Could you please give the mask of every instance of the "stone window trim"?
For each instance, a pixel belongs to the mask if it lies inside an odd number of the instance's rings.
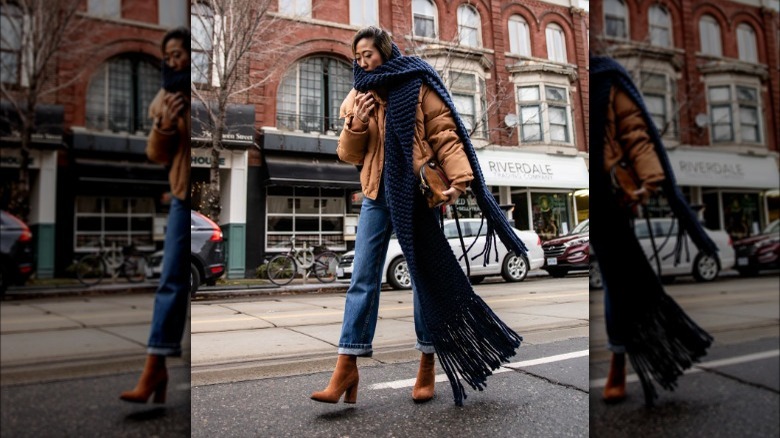
[[[571,86],[559,80],[552,80],[548,77],[544,79],[526,82],[513,80],[515,91],[520,146],[527,145],[561,145],[570,146],[574,145],[574,133],[572,109]],[[524,123],[523,108],[530,109],[537,108],[538,123]],[[563,126],[563,140],[552,138],[553,134],[552,125]],[[539,135],[524,133],[524,125],[535,125],[539,127]],[[521,100],[521,94],[523,89],[534,92],[536,99]],[[563,122],[559,117],[554,119],[552,108],[559,115],[563,109]],[[552,97],[556,94],[565,98],[557,100]],[[527,115],[533,111],[526,111]]]

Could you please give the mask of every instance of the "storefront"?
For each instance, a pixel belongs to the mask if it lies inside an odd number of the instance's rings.
[[[510,212],[516,228],[525,230],[531,229],[538,233],[542,240],[548,240],[566,234],[580,222],[588,217],[589,198],[587,189],[589,185],[589,174],[584,160],[581,156],[556,155],[522,152],[514,148],[504,147],[488,147],[477,151],[477,155],[486,184],[490,186],[499,203],[503,205],[511,205]]]
[[[778,194],[778,188],[780,181],[777,158],[771,155],[743,154],[682,148],[669,151],[669,158],[674,170],[677,183],[693,205],[703,205],[703,218],[708,228],[727,231],[734,240],[757,234],[771,221],[780,217],[780,204]]]
[[[219,153],[219,168],[220,190],[222,210],[218,221],[226,240],[227,278],[244,278],[246,273],[248,232],[247,227],[247,205],[253,205],[249,185],[249,149],[254,147],[255,133],[254,127],[255,109],[253,105],[229,105],[226,110],[225,119],[226,128],[222,135],[221,145],[222,149]],[[212,163],[212,127],[205,106],[200,102],[192,101],[192,139],[191,180],[193,187],[193,209],[198,209],[198,201],[201,188],[210,181],[210,170]]]
[[[55,268],[55,225],[57,217],[56,204],[58,158],[64,149],[63,140],[63,130],[64,110],[62,105],[38,105],[36,109],[35,122],[35,129],[32,135],[27,166],[30,185],[30,209],[28,223],[32,231],[36,274],[37,278],[50,278],[54,276]],[[0,153],[0,181],[3,200],[0,209],[5,207],[11,186],[19,180],[22,157],[20,131],[21,124],[18,115],[9,102],[1,102],[0,107],[0,142],[2,142],[2,153]]]

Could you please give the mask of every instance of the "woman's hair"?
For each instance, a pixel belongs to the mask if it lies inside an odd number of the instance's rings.
[[[180,40],[184,49],[191,55],[191,39],[190,30],[185,27],[178,27],[168,31],[163,38],[162,42],[161,47],[163,54],[165,51],[165,47],[169,40],[173,39]]]
[[[392,41],[389,34],[384,30],[375,26],[369,26],[358,31],[355,35],[352,42],[352,49],[353,55],[356,51],[357,42],[365,38],[369,38],[373,40],[374,45],[379,52],[384,62],[388,61],[392,56]]]

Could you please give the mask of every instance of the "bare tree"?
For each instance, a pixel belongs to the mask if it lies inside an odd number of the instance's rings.
[[[2,48],[12,50],[16,55],[2,58],[1,67],[4,75],[18,75],[18,84],[8,83],[0,80],[0,92],[3,98],[9,102],[18,116],[19,130],[21,141],[19,181],[8,189],[11,193],[8,209],[27,221],[30,210],[29,199],[30,186],[29,175],[29,160],[32,135],[35,130],[35,119],[36,107],[42,99],[72,84],[77,78],[73,77],[64,82],[56,79],[58,59],[63,52],[63,47],[73,42],[75,26],[75,19],[80,0],[21,0],[13,2],[0,0],[3,11],[3,24],[0,30]]]
[[[206,120],[200,120],[211,131],[211,143],[209,147],[211,156],[210,180],[199,195],[199,210],[217,222],[221,209],[219,170],[219,159],[223,136],[226,131],[226,117],[227,107],[235,98],[267,83],[281,65],[271,65],[260,75],[250,75],[250,62],[272,60],[285,52],[285,38],[295,30],[294,22],[282,18],[271,10],[271,6],[276,4],[276,0],[193,0],[192,26],[193,60],[192,64],[193,74],[192,94],[205,108]]]

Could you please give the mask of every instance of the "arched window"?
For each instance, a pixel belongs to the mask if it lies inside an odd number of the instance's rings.
[[[649,23],[650,41],[652,45],[663,47],[672,47],[672,31],[670,15],[664,7],[660,5],[654,5],[649,8],[648,19]]]
[[[716,56],[722,56],[722,52],[720,32],[720,28],[718,23],[715,18],[709,15],[704,15],[700,20],[699,24],[701,47],[701,53]]]
[[[756,41],[756,36],[752,27],[746,23],[742,23],[737,28],[738,50],[740,60],[753,63],[757,63],[758,61]]]
[[[436,15],[435,8],[432,2],[428,0],[413,0],[412,6],[413,10],[413,31],[415,36],[432,38],[436,38]]]
[[[86,108],[86,127],[90,129],[132,133],[149,131],[153,122],[148,116],[148,108],[160,87],[160,68],[144,55],[131,54],[114,58],[104,63],[92,77],[87,91]]]
[[[627,29],[628,27],[626,5],[620,0],[605,0],[604,5],[605,25],[606,35],[610,37],[627,39],[628,35]]]
[[[315,132],[338,131],[343,127],[339,120],[339,113],[340,105],[351,89],[353,78],[351,65],[338,59],[326,57],[310,57],[298,62],[287,71],[280,84],[277,95],[277,125],[278,129],[299,130],[306,132]]]
[[[531,56],[530,37],[529,27],[526,21],[519,15],[514,15],[510,17],[508,25],[509,27],[510,51],[512,53],[527,56]]]
[[[4,2],[0,7],[0,81],[7,83],[16,84],[20,82],[20,73],[22,53],[22,40],[23,14],[21,9],[17,5]]]
[[[192,51],[191,60],[191,79],[193,83],[200,84],[208,84],[210,76],[212,78],[212,55],[214,35],[214,11],[208,6],[201,3],[191,4],[191,47]]]
[[[458,9],[457,19],[458,21],[458,32],[460,44],[473,47],[479,47],[481,39],[480,31],[481,27],[481,21],[477,10],[473,7],[469,5],[461,5]]]
[[[567,62],[567,58],[564,31],[558,24],[551,23],[546,28],[546,35],[548,58],[552,61],[564,63]]]

